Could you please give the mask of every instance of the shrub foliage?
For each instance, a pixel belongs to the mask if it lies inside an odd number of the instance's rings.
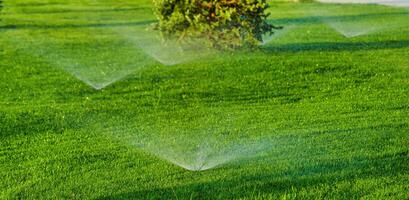
[[[174,39],[180,42],[189,43],[198,39],[205,39],[201,42],[205,42],[210,46],[222,49],[232,49],[240,47],[254,47],[258,45],[262,42],[262,35],[267,34],[273,34],[273,30],[280,28],[267,23],[266,19],[270,15],[265,12],[268,6],[265,0],[154,0],[156,8],[156,13],[159,20],[156,27],[165,39]]]

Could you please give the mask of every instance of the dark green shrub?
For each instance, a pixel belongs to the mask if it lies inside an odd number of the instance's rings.
[[[280,28],[270,24],[268,24],[266,20],[269,14],[265,13],[268,6],[265,0],[154,0],[159,21],[156,27],[161,33],[163,37],[168,40],[176,40],[183,43],[193,43],[197,40],[207,43],[207,45],[220,49],[232,49],[240,47],[254,47],[258,45],[262,42],[262,36],[265,34],[273,34],[273,30]]]

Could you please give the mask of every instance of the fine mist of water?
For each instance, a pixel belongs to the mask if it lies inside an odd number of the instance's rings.
[[[264,152],[272,149],[273,147],[272,143],[266,139],[251,140],[250,138],[245,139],[231,138],[213,137],[211,133],[208,133],[207,137],[194,138],[194,136],[189,138],[177,138],[170,136],[165,140],[151,141],[151,143],[139,146],[143,150],[147,152],[182,168],[192,171],[202,171],[218,167],[230,163],[259,156]],[[188,139],[194,140],[192,145],[192,141],[187,142]]]
[[[267,137],[263,138],[255,138],[247,137],[243,138],[237,137],[229,137],[217,136],[210,132],[196,136],[197,132],[193,131],[188,135],[170,134],[165,137],[160,137],[156,132],[150,132],[151,136],[144,138],[132,139],[133,143],[132,145],[154,156],[187,170],[194,171],[202,171],[215,168],[242,160],[254,158],[260,156],[274,148],[273,143]]]
[[[273,34],[266,34],[262,36],[262,41],[261,45],[265,45],[273,41],[278,40],[282,37],[286,35],[287,35],[287,33],[295,29],[296,27],[297,26],[292,24],[288,24],[283,26],[282,25],[282,29],[276,30],[275,30]]]
[[[401,7],[402,5],[400,1],[384,3],[386,1],[345,1],[341,0],[337,1],[325,1],[319,1],[327,4],[321,9],[312,11],[318,14],[318,18],[324,23],[345,37],[350,38],[365,35],[379,33],[399,28],[405,26],[405,21],[409,20],[409,14],[408,10]],[[398,6],[393,6],[395,4]]]
[[[174,108],[157,110],[149,114],[139,114],[130,112],[127,116],[120,114],[111,122],[111,119],[101,119],[101,131],[111,138],[130,147],[139,149],[162,160],[190,171],[201,171],[216,168],[229,164],[238,163],[241,161],[254,159],[261,156],[275,148],[277,143],[271,137],[274,133],[274,129],[268,126],[268,122],[265,117],[260,118],[258,113],[245,110],[230,109],[225,107],[200,106],[196,104],[187,108]]]
[[[318,2],[327,3],[337,3],[360,4],[374,4],[390,6],[399,7],[409,7],[409,1],[405,0],[318,0]]]
[[[208,48],[202,48],[198,42],[197,47],[189,46],[189,49],[184,48],[175,42],[170,42],[164,43],[156,33],[148,30],[147,26],[141,26],[136,28],[85,28],[69,30],[67,29],[60,30],[56,29],[41,30],[15,31],[18,33],[7,32],[7,34],[13,35],[9,41],[13,41],[12,45],[28,56],[33,57],[49,65],[63,70],[95,89],[99,90],[125,78],[129,75],[143,69],[160,64],[169,66],[193,61],[215,55],[215,51]]]
[[[349,24],[345,24],[347,23],[343,22],[325,21],[328,25],[329,26],[345,37],[348,38],[356,37],[369,34],[374,33],[387,29],[387,27],[366,27],[364,28],[358,24],[353,24],[355,23]]]
[[[159,32],[152,30],[150,21],[140,21],[129,23],[130,25],[115,24],[111,26],[108,24],[102,24],[90,22],[82,16],[78,16],[71,24],[61,25],[56,25],[38,26],[38,28],[14,30],[14,33],[8,33],[12,39],[12,45],[17,46],[23,53],[36,58],[49,65],[63,70],[90,86],[97,90],[102,89],[116,82],[124,79],[129,75],[143,69],[160,64],[170,66],[204,59],[213,58],[221,53],[218,50],[207,47],[205,39],[200,39],[188,45],[181,44],[179,41],[164,41],[160,36]],[[291,29],[287,27],[283,30],[277,30],[275,34],[264,37],[263,45],[271,41],[280,37]],[[104,5],[104,2],[95,0],[94,3]],[[52,23],[61,23],[57,17]],[[110,16],[112,21],[116,21],[116,16]],[[76,24],[77,19],[80,24]]]
[[[203,46],[204,39],[200,40],[199,38],[195,43],[184,45],[177,41],[171,41],[173,40],[164,41],[161,37],[159,33],[148,26],[142,29],[129,27],[116,29],[116,33],[135,46],[135,48],[143,52],[150,57],[164,65],[170,66],[197,60],[205,58],[216,54],[216,50],[211,48],[207,48],[204,44]]]
[[[136,49],[134,45],[125,40],[108,29],[81,28],[80,30],[72,29],[73,30],[65,29],[61,30],[57,29],[37,30],[18,30],[11,32],[6,32],[5,35],[9,34],[14,47],[29,57],[43,62],[50,66],[58,68],[70,74],[95,89],[99,90],[111,84],[121,80],[129,75],[147,67],[157,64],[154,60],[147,56],[143,51]]]

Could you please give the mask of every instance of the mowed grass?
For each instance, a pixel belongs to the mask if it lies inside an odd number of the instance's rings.
[[[307,3],[300,4],[279,2],[273,2],[271,21],[292,28],[258,51],[237,53],[201,59],[173,66],[164,66],[152,59],[139,64],[134,58],[143,54],[138,47],[132,48],[128,39],[116,31],[141,26],[155,21],[149,1],[125,1],[103,0],[99,1],[25,0],[5,1],[1,16],[0,37],[0,198],[51,199],[55,198],[90,199],[325,199],[409,199],[409,24],[403,13],[407,10],[373,5],[335,6]],[[135,139],[134,135],[158,135],[173,138],[180,133],[186,141],[178,140],[182,146],[207,134],[208,138],[226,131],[232,138],[268,136],[274,144],[263,156],[201,172],[190,172],[157,157],[121,137]],[[379,33],[346,39],[323,23],[336,19],[344,19],[343,10],[360,8],[376,17],[403,15],[400,28],[383,30]],[[77,65],[90,70],[105,63],[113,64],[112,72],[122,78],[101,90],[96,90],[78,79],[70,66]],[[314,17],[314,13],[327,7],[336,12]]]

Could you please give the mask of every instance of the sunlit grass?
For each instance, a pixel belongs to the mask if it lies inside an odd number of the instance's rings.
[[[172,66],[165,66],[148,55],[117,31],[138,26],[143,22],[152,23],[155,19],[148,1],[39,1],[18,0],[4,2],[3,19],[0,25],[0,161],[0,198],[78,198],[147,199],[151,198],[178,199],[194,198],[229,199],[323,198],[348,199],[363,197],[373,199],[387,198],[408,199],[409,141],[409,27],[403,19],[400,28],[347,39],[322,22],[323,16],[314,16],[312,11],[325,9],[328,5],[283,3],[273,3],[271,21],[292,29],[255,52],[241,52],[197,59]],[[219,152],[226,152],[225,156],[244,155],[207,171],[191,172],[169,162],[169,157],[192,158],[197,143],[211,146],[209,161],[221,160]],[[78,78],[75,69],[87,70],[93,76],[93,70],[103,70],[107,79],[119,71],[121,76],[101,90],[96,90]],[[366,7],[366,12],[402,12],[402,10],[375,6]],[[343,6],[334,6],[339,13],[328,13],[327,19],[342,19]],[[245,148],[259,143],[263,152],[254,155]],[[145,65],[141,68],[137,55],[143,55]],[[115,65],[119,68],[110,68],[106,63]]]

